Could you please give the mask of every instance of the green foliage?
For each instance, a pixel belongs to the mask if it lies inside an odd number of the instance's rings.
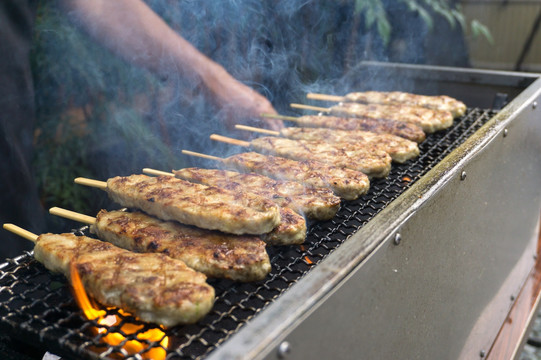
[[[477,37],[478,36],[482,36],[484,37],[488,40],[490,44],[494,44],[494,40],[488,28],[477,20],[473,19],[475,20],[472,20],[471,25],[472,34]]]
[[[396,0],[396,2],[405,4],[410,12],[417,15],[422,19],[429,29],[432,29],[434,25],[434,15],[442,16],[452,27],[459,26],[466,30],[467,24],[459,4],[446,0]],[[389,43],[392,29],[386,9],[384,0],[355,0],[355,11],[359,14],[364,14],[366,29],[370,29],[375,24],[379,36],[385,44]],[[494,42],[488,28],[476,20],[472,20],[470,24],[473,36],[482,36],[492,43]]]
[[[366,29],[370,29],[375,23],[379,36],[383,39],[385,43],[388,43],[391,35],[391,26],[388,19],[386,11],[381,0],[355,0],[355,13],[364,13]]]

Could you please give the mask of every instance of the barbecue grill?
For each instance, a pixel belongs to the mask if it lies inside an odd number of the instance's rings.
[[[263,282],[237,283],[225,280],[209,280],[216,290],[217,300],[213,309],[200,323],[165,330],[169,340],[166,359],[191,359],[360,358],[373,359],[482,358],[486,356],[536,261],[541,201],[539,186],[541,173],[541,78],[533,74],[381,63],[363,63],[355,70],[359,84],[350,84],[357,89],[398,90],[430,94],[446,94],[465,102],[469,109],[450,129],[430,135],[420,146],[421,156],[404,164],[394,164],[388,179],[372,179],[370,191],[358,200],[345,202],[332,221],[310,223],[307,241],[304,245],[268,248],[273,270]],[[64,278],[50,273],[33,258],[29,252],[0,265],[0,329],[3,333],[66,358],[112,358],[119,355],[138,360],[145,353],[129,356],[121,345],[106,345],[92,329],[104,326],[85,319],[75,303]],[[125,322],[137,321],[110,308]],[[149,342],[149,347],[160,347],[159,342]],[[142,331],[156,327],[145,323]],[[87,235],[87,228],[74,230]],[[119,331],[120,325],[107,330]],[[136,335],[126,335],[128,341]]]

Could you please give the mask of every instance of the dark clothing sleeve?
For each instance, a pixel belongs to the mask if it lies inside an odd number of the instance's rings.
[[[31,47],[36,4],[30,0],[1,0],[0,5],[0,175],[0,223],[10,222],[37,233],[44,232],[44,212],[40,203],[31,164],[32,156],[32,143],[35,117],[33,85],[29,58]],[[34,246],[28,241],[14,236],[2,229],[0,252],[0,261],[7,257],[19,255],[26,249],[30,249]]]

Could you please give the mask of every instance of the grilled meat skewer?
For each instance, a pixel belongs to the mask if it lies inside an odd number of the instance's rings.
[[[333,114],[345,115],[357,117],[369,117],[379,119],[386,119],[411,123],[421,127],[425,133],[431,133],[449,128],[453,123],[453,117],[451,113],[447,111],[434,110],[420,107],[401,105],[360,104],[358,103],[341,103],[330,108]]]
[[[263,234],[272,231],[280,222],[280,215],[278,206],[271,201],[256,195],[229,191],[225,189],[207,186],[184,181],[170,176],[151,177],[143,175],[133,175],[125,177],[117,177],[109,179],[103,189],[107,191],[110,198],[125,207],[140,209],[163,220],[174,220],[184,224],[191,225],[210,230],[219,230],[227,233],[240,234]],[[78,178],[74,182],[85,184],[85,179]]]
[[[420,95],[411,93],[396,91],[389,92],[371,91],[355,92],[349,93],[343,96],[332,96],[321,94],[307,94],[307,98],[311,99],[344,102],[371,103],[388,105],[393,104],[400,104],[412,106],[417,106],[437,110],[449,111],[455,117],[459,117],[465,114],[466,110],[466,105],[461,101],[445,95],[434,96]]]
[[[302,244],[306,238],[307,226],[304,217],[298,214],[290,208],[279,207],[280,219],[280,223],[271,232],[259,235],[264,242],[270,245],[283,245]],[[152,169],[146,168],[142,172],[149,174],[159,176],[167,176],[174,177],[174,174]]]
[[[321,220],[328,220],[334,217],[340,206],[340,198],[334,195],[330,189],[324,188],[313,188],[307,187],[300,183],[291,181],[279,180],[275,180],[260,174],[252,173],[244,174],[232,171],[213,169],[191,168],[186,168],[172,171],[177,177],[185,180],[212,186],[222,187],[231,190],[247,192],[253,193],[271,200],[280,206],[289,208],[312,219]]]
[[[391,166],[391,158],[386,152],[373,148],[373,152],[365,147],[360,148],[350,144],[329,144],[324,141],[293,140],[289,139],[272,137],[261,137],[251,141],[251,147],[262,153],[268,153],[286,157],[296,160],[310,159],[325,162],[337,166],[344,167],[363,172],[370,177],[385,177],[389,174]]]
[[[340,130],[325,128],[313,128],[291,127],[284,128],[279,131],[275,131],[242,125],[236,125],[236,129],[251,131],[289,138],[294,140],[325,141],[332,143],[353,143],[358,145],[369,144],[388,153],[395,162],[402,163],[419,155],[419,149],[417,143],[391,134],[377,134],[370,132],[355,130]]]
[[[278,117],[283,120],[295,122],[298,125],[303,127],[330,128],[342,130],[356,130],[367,131],[379,134],[391,134],[419,143],[425,140],[426,136],[423,130],[418,126],[409,123],[391,120],[367,118],[353,118],[333,116],[317,115],[308,115],[297,117],[293,117],[267,114],[268,117]]]
[[[298,161],[285,158],[251,152],[241,153],[224,158],[209,155],[186,150],[182,150],[182,153],[193,156],[209,159],[219,162],[227,169],[243,172],[251,172],[263,175],[279,180],[283,180],[296,181],[309,187],[322,188],[330,188],[338,196],[346,200],[353,200],[364,194],[368,191],[370,184],[368,177],[364,174],[360,172],[345,168],[336,167],[325,163],[310,160]]]
[[[310,128],[288,127],[280,130],[281,135],[290,139],[326,141],[333,143],[345,143],[370,144],[388,153],[394,162],[403,163],[419,155],[419,148],[417,143],[391,134],[379,134],[363,131],[352,131],[323,128]]]
[[[346,200],[353,200],[364,194],[368,191],[370,183],[368,177],[361,172],[345,168],[336,167],[326,163],[310,160],[298,161],[285,158],[261,154],[254,152],[247,152],[234,155],[223,159],[217,158],[228,168],[244,172],[252,172],[267,176],[275,179],[282,180],[297,181],[307,186],[318,188],[331,188],[335,194]]]
[[[335,115],[341,116],[352,117],[382,119],[398,121],[409,123],[419,126],[426,133],[432,133],[452,126],[454,118],[450,112],[429,109],[421,107],[402,105],[391,105],[371,104],[347,103],[340,103],[329,108],[316,109]],[[301,104],[290,104],[295,108],[312,108],[309,106],[305,106]]]
[[[109,243],[83,236],[77,236],[69,234],[43,234],[35,237],[34,257],[49,270],[70,277],[70,264],[74,264],[87,291],[91,296],[104,305],[118,307],[131,313],[144,321],[157,323],[169,327],[181,324],[194,323],[206,315],[211,309],[214,303],[215,295],[214,289],[206,283],[206,276],[189,268],[185,263],[162,254],[140,254],[121,249]]]
[[[271,270],[270,261],[265,249],[265,244],[258,236],[234,235],[187,226],[171,221],[163,221],[140,212],[114,211],[101,210],[95,218],[59,208],[51,208],[49,213],[77,221],[81,221],[91,225],[90,231],[95,234],[101,239],[124,249],[141,253],[162,253],[172,258],[184,261],[189,267],[210,277],[226,278],[237,281],[255,281],[263,279]]]
[[[254,139],[251,142],[241,141],[214,134],[209,137],[214,140],[221,141],[251,148],[256,151],[265,154],[269,154],[289,158],[295,160],[312,160],[319,161],[340,167],[343,167],[362,172],[369,176],[378,177],[384,177],[388,175],[391,167],[391,157],[385,152],[369,146],[360,147],[349,144],[329,144],[325,142],[317,141],[293,140],[284,138],[272,137],[262,137]]]

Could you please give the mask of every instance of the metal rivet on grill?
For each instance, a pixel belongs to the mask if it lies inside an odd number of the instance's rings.
[[[286,355],[290,353],[291,349],[290,343],[286,341],[284,341],[279,345],[278,350],[278,358],[282,359],[286,357]]]
[[[466,179],[466,172],[464,171],[462,171],[460,179],[462,180],[462,181]]]
[[[398,232],[395,236],[394,240],[394,244],[397,245],[399,245],[402,239],[401,236],[400,232],[399,234]]]
[[[487,355],[486,354],[485,350],[481,350],[480,353],[480,357],[483,358]]]
[[[508,134],[508,130],[506,127],[503,132],[503,136],[506,137]]]
[[[538,104],[537,105],[537,101],[534,101],[532,104],[532,108],[535,109],[536,109]]]

